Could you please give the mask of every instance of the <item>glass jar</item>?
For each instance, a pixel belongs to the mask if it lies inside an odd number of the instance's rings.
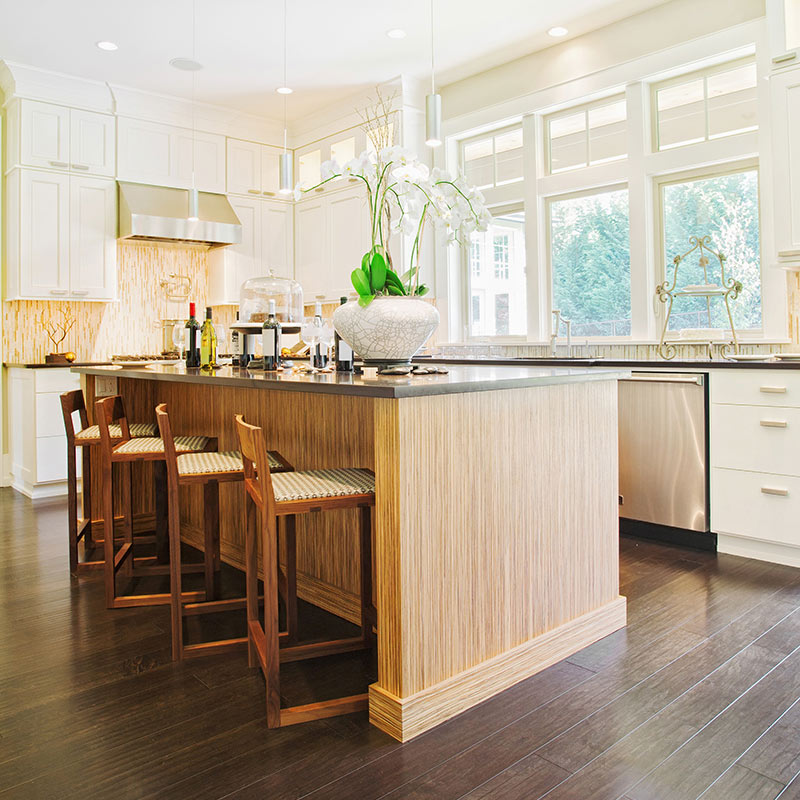
[[[240,290],[239,321],[245,323],[263,323],[268,317],[270,300],[274,300],[278,320],[283,324],[302,324],[304,308],[303,303],[303,290],[299,283],[291,279],[275,276],[271,270],[269,275],[249,279],[243,283]]]

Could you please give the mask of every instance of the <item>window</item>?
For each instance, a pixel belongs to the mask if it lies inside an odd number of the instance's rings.
[[[476,238],[470,241],[469,250],[470,270],[473,277],[480,277],[481,268],[480,259],[480,243]]]
[[[663,150],[731,135],[757,129],[757,83],[755,62],[750,60],[726,65],[689,78],[685,76],[655,86],[656,130],[656,149]]]
[[[689,239],[693,236],[710,236],[712,249],[725,255],[726,278],[732,277],[742,281],[743,290],[731,306],[736,327],[743,330],[760,329],[762,324],[758,191],[758,172],[755,168],[726,174],[662,183],[660,189],[665,278],[673,279],[672,259],[690,249]],[[680,297],[675,300],[670,318],[670,330],[713,328],[730,328],[722,298],[712,298],[708,304],[703,297]],[[710,258],[705,274],[696,251],[680,265],[678,272],[678,287],[710,283],[720,285],[719,263],[714,257]]]
[[[499,280],[509,280],[509,259],[510,237],[508,233],[494,234],[493,240],[494,256],[494,268],[495,278]]]
[[[549,116],[546,121],[549,161],[549,170],[551,174],[621,159],[627,157],[627,109],[625,98],[617,98],[612,101],[605,101]]]
[[[462,163],[465,176],[468,182],[483,190],[520,181],[523,179],[523,136],[522,127],[518,126],[489,136],[484,136],[464,142],[462,149]]]
[[[550,259],[552,274],[553,309],[559,309],[564,319],[572,320],[572,336],[628,336],[631,332],[630,262],[628,199],[628,190],[614,190],[563,198],[552,199],[549,204],[550,236]]]
[[[469,296],[470,300],[469,327],[470,336],[524,336],[527,331],[526,277],[525,256],[525,220],[523,211],[515,209],[496,213],[488,231],[472,233],[469,249]]]

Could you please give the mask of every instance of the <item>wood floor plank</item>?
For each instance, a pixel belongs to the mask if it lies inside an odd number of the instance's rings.
[[[734,764],[712,785],[701,794],[698,800],[775,800],[784,789],[784,785],[756,772]]]
[[[539,797],[568,777],[569,773],[537,756],[531,754],[511,766],[464,796],[464,800],[527,800],[532,797]]]
[[[767,776],[778,782],[787,783],[800,771],[800,700],[798,700],[738,759],[738,764]]]

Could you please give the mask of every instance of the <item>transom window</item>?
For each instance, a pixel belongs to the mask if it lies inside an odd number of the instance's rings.
[[[758,129],[756,63],[752,60],[746,60],[705,71],[654,85],[654,107],[656,111],[655,149],[663,150]]]
[[[480,137],[464,142],[462,149],[462,162],[465,175],[468,182],[483,190],[521,181],[523,177],[523,137],[521,125],[486,136]]]
[[[546,118],[548,171],[552,174],[626,158],[627,154],[627,108],[624,96],[551,115]]]

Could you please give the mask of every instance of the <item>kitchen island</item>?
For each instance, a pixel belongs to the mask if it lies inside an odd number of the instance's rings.
[[[618,592],[617,379],[626,374],[619,370],[501,366],[453,366],[446,375],[402,376],[271,373],[224,367],[210,373],[160,365],[130,369],[81,366],[88,406],[98,394],[121,393],[131,420],[151,421],[156,403],[167,402],[176,434],[218,436],[220,450],[238,449],[233,414],[263,427],[268,447],[279,450],[297,469],[364,467],[376,471],[374,588],[378,617],[378,681],[369,688],[370,721],[399,740],[407,740],[524,679],[625,625],[627,604]],[[342,511],[298,519],[298,593],[306,600],[349,619],[357,620],[359,575],[356,511]],[[242,485],[226,484],[220,491],[222,558],[230,564],[243,566]],[[187,542],[202,546],[200,494],[182,505]],[[152,513],[152,489],[142,472],[136,494],[140,518]]]

